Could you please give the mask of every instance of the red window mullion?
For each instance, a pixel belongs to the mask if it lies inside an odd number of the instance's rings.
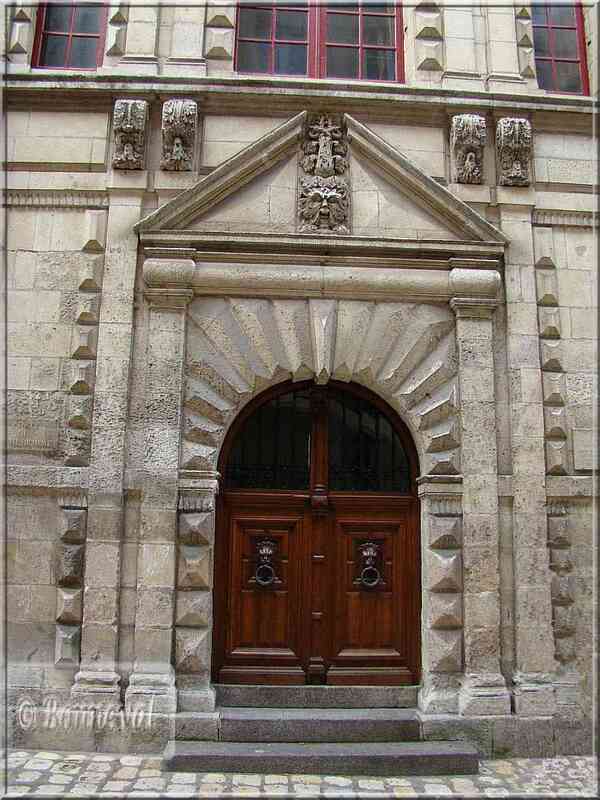
[[[67,46],[65,54],[65,62],[64,66],[68,68],[70,64],[70,60],[72,45],[73,34],[74,20],[76,9],[74,4],[71,9]],[[97,61],[97,53],[96,55],[96,63]]]

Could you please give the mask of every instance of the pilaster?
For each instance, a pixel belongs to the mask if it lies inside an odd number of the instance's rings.
[[[452,299],[450,304],[456,315],[456,335],[458,348],[461,407],[463,497],[464,621],[464,677],[459,699],[459,712],[465,716],[497,715],[510,713],[510,697],[500,670],[500,609],[498,485],[492,317],[498,301],[459,296]]]
[[[174,673],[172,665],[172,651],[175,587],[179,447],[187,306],[193,295],[190,289],[149,289],[144,293],[149,305],[145,378],[145,443],[143,493],[140,513],[134,642],[134,668],[126,694],[126,708],[133,708],[141,698],[151,698],[153,712],[174,713],[177,707]]]
[[[525,189],[522,206],[500,207],[502,227],[512,240],[507,255],[506,301],[507,305],[507,356],[510,379],[511,447],[513,480],[513,539],[515,602],[514,634],[516,663],[513,678],[515,712],[526,717],[554,713],[555,701],[551,680],[556,666],[554,662],[551,590],[551,575],[549,563],[546,497],[546,466],[544,432],[544,412],[545,396],[538,350],[538,316],[546,310],[546,304],[552,300],[546,290],[536,292],[536,262],[551,276],[555,269],[543,248],[542,236],[539,241],[539,253],[534,254],[530,207]],[[553,395],[548,392],[548,408],[553,401]],[[538,280],[538,290],[547,284]]]
[[[170,54],[165,63],[164,71],[166,75],[173,76],[188,77],[192,75],[199,76],[206,76],[206,59],[202,57],[204,33],[205,10],[204,5],[197,5],[185,4],[173,6],[173,18]]]
[[[112,195],[107,225],[107,242],[97,343],[97,360],[90,460],[83,602],[83,615],[80,668],[71,691],[79,701],[95,704],[105,702],[120,704],[120,677],[117,664],[121,551],[124,520],[124,455],[129,394],[129,368],[133,335],[133,301],[137,254],[137,238],[132,229],[140,216],[141,199],[132,194]]]
[[[160,5],[131,5],[129,9],[125,52],[119,64],[120,69],[133,74],[158,75],[157,45],[160,14]]]

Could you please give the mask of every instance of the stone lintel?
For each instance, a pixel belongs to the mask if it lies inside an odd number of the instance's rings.
[[[403,269],[317,266],[313,265],[251,265],[243,263],[196,263],[190,258],[172,259],[149,258],[144,262],[143,273],[147,288],[145,295],[152,302],[161,302],[158,290],[168,290],[166,297],[176,297],[182,304],[191,292],[197,295],[224,295],[235,296],[252,294],[261,296],[298,297],[300,285],[302,296],[353,299],[383,299],[389,302],[397,300],[435,300],[468,299],[472,304],[495,307],[501,282],[500,273],[495,269],[453,267],[449,270],[407,267]]]

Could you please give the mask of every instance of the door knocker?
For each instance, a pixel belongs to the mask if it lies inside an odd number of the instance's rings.
[[[254,575],[251,581],[255,583],[262,588],[268,588],[281,583],[281,579],[277,576],[273,561],[277,548],[277,544],[274,540],[266,539],[262,539],[255,542],[255,551],[257,562]]]
[[[385,585],[379,566],[382,558],[381,545],[371,541],[361,543],[358,547],[360,562],[358,575],[352,583],[365,589],[371,589]]]

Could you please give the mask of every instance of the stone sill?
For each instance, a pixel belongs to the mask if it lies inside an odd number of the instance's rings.
[[[247,98],[250,107],[256,111],[256,98],[261,95],[268,104],[268,111],[285,110],[285,106],[304,98],[314,100],[326,97],[328,106],[374,103],[380,106],[390,102],[407,104],[424,103],[431,114],[432,104],[437,105],[439,113],[446,114],[454,99],[461,110],[489,108],[497,114],[499,109],[504,113],[535,111],[555,111],[590,115],[594,109],[594,101],[592,97],[551,94],[516,94],[508,92],[469,91],[373,82],[355,82],[271,77],[267,79],[253,76],[191,76],[186,79],[167,75],[135,75],[115,71],[110,74],[84,74],[74,71],[34,71],[16,66],[6,74],[6,88],[12,92],[16,90],[72,91],[97,93],[149,95],[153,93],[175,95],[196,94],[205,90],[205,106],[211,106],[210,95],[218,95],[214,102],[215,109],[222,109],[223,95],[231,95],[232,102],[237,103]]]

